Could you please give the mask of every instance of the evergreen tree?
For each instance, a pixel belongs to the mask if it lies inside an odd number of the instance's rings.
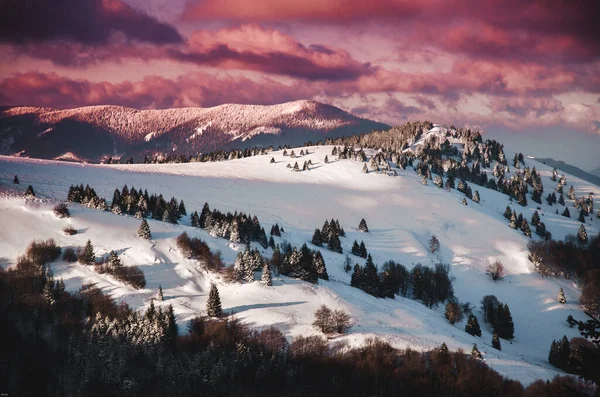
[[[514,338],[514,325],[510,310],[507,304],[500,304],[497,309],[496,313],[497,319],[494,330],[497,332],[499,337],[509,340]]]
[[[165,338],[165,343],[173,349],[176,345],[178,333],[178,327],[172,305],[169,305],[166,313],[167,321],[166,333]]]
[[[379,296],[379,280],[377,272],[377,268],[375,266],[372,258],[370,254],[369,254],[364,268],[362,270],[362,289],[366,292],[374,296]]]
[[[558,201],[559,204],[564,206],[565,204],[564,195],[565,194],[561,193],[560,194]]]
[[[523,219],[522,223],[521,224],[521,229],[526,237],[531,237],[531,231],[528,223],[526,219]]]
[[[207,226],[207,221],[211,213],[208,203],[205,202],[199,218],[198,225],[200,228],[205,229],[208,225]]]
[[[358,226],[358,230],[362,232],[369,232],[369,230],[366,222],[364,218],[362,218]]]
[[[462,198],[461,202],[462,202],[463,205],[468,205],[467,200],[466,202],[466,198]]]
[[[13,181],[14,184],[18,184],[20,183],[19,179],[17,175],[15,175]]]
[[[360,256],[360,249],[357,240],[354,240],[351,250],[351,252],[353,255]]]
[[[316,229],[315,230],[312,239],[312,244],[319,247],[322,247],[323,243],[323,241],[321,236],[321,232],[318,228]]]
[[[351,276],[351,286],[354,287],[359,288],[362,284],[362,270],[360,266],[361,265],[355,264],[352,275]]]
[[[179,204],[178,211],[179,217],[186,216],[187,214],[187,213],[183,200],[181,200]]]
[[[492,339],[492,347],[498,350],[501,350],[501,345],[500,340],[497,333],[494,331]]]
[[[359,256],[366,259],[368,253],[365,245],[363,241],[362,240],[359,246]]]
[[[477,203],[481,202],[480,201],[480,196],[478,191],[476,190],[473,195],[473,196],[472,200]]]
[[[328,245],[330,250],[341,254],[343,251],[341,245],[341,243],[337,234],[332,234],[332,235],[329,240],[329,244]]]
[[[275,163],[275,160],[273,156],[270,161],[271,164]]]
[[[578,220],[579,222],[583,223],[585,222],[585,218],[583,208],[582,211],[581,209],[579,213]]]
[[[562,216],[570,218],[570,212],[568,208],[566,206],[565,209],[562,214]]]
[[[157,300],[160,302],[164,301],[164,297],[162,287],[160,284],[159,287],[157,295]]]
[[[173,224],[177,224],[177,218],[176,214],[173,213],[169,207],[170,206],[166,206],[163,213],[162,220],[164,222],[168,222]]]
[[[538,227],[536,226],[538,226],[540,222],[540,218],[539,214],[536,210],[532,216],[531,221],[531,225]]]
[[[96,260],[96,258],[91,240],[88,239],[88,240],[84,248],[84,251],[82,257],[82,264],[89,265],[94,265]]]
[[[568,193],[567,197],[571,200],[575,201],[576,197],[573,185],[571,185],[571,186]]]
[[[142,220],[137,233],[139,237],[148,240],[152,239],[151,231],[148,223],[146,219],[142,219]]]
[[[211,286],[208,299],[206,305],[207,315],[211,317],[219,317],[222,315],[222,311],[221,302],[218,289],[215,283],[211,283]]]
[[[465,332],[469,333],[471,335],[480,337],[481,335],[481,330],[476,316],[472,314],[470,314],[466,325],[465,328]]]
[[[117,254],[114,250],[109,253],[109,255],[108,266],[111,272],[116,272],[120,269],[122,265],[120,259]]]
[[[325,164],[328,164],[329,162],[328,157],[326,154],[324,161]]]
[[[329,280],[329,278],[326,267],[324,259],[320,251],[316,251],[313,255],[313,267],[315,268],[316,272],[318,278],[325,280]]]
[[[578,241],[582,244],[586,244],[588,241],[588,237],[587,232],[585,228],[584,224],[581,224],[579,228],[577,238],[578,236]]]
[[[270,264],[266,260],[262,270],[261,283],[266,286],[272,286],[272,277]]]
[[[32,186],[30,185],[29,185],[26,190],[25,195],[27,197],[34,197],[36,196]]]
[[[511,220],[512,214],[512,210],[511,212],[510,206],[507,206],[505,212],[504,211],[504,216],[507,220]],[[516,222],[516,219],[515,220]]]
[[[557,296],[557,298],[558,302],[562,304],[566,304],[567,303],[565,295],[562,287],[561,287]]]
[[[271,249],[275,249],[275,242],[273,237],[272,234],[269,238],[269,246]]]
[[[367,164],[365,162],[362,169],[362,173],[368,174],[366,173],[370,172],[368,170]]]
[[[473,358],[481,360],[482,358],[482,357],[481,353],[477,347],[477,344],[474,344],[472,350],[471,355]]]

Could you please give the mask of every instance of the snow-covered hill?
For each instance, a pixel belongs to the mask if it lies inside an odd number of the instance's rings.
[[[504,375],[527,384],[538,378],[549,379],[559,372],[548,363],[548,350],[553,339],[578,336],[577,330],[569,328],[565,320],[570,313],[577,320],[586,319],[578,304],[580,292],[570,281],[552,278],[541,279],[528,262],[526,245],[530,238],[509,227],[502,215],[509,201],[508,196],[480,187],[481,203],[461,204],[462,194],[423,184],[413,169],[397,170],[398,176],[361,172],[363,162],[333,159],[331,146],[309,147],[309,155],[292,160],[281,152],[226,162],[152,165],[88,165],[0,156],[0,247],[0,264],[12,265],[31,240],[54,237],[61,246],[82,246],[90,238],[99,255],[117,249],[126,265],[139,265],[146,275],[147,287],[138,291],[84,265],[55,262],[51,266],[56,278],[63,278],[68,289],[78,289],[83,283],[94,282],[117,300],[122,300],[139,309],[147,307],[161,284],[167,305],[172,303],[180,324],[204,311],[210,282],[218,283],[224,309],[254,327],[277,326],[288,338],[318,333],[311,325],[314,311],[322,304],[348,311],[356,322],[349,334],[336,339],[356,346],[369,336],[378,335],[396,346],[427,350],[445,342],[451,350],[462,349],[469,351],[476,342],[489,365]],[[220,249],[227,264],[232,263],[240,246],[190,226],[187,216],[177,225],[149,220],[154,240],[149,242],[135,237],[140,220],[70,204],[71,219],[58,219],[51,211],[57,200],[64,200],[70,184],[90,184],[100,196],[110,199],[115,188],[127,185],[184,200],[188,211],[200,210],[205,202],[222,211],[242,211],[256,215],[267,231],[276,222],[286,230],[276,242],[286,240],[297,246],[310,241],[314,229],[322,226],[325,219],[338,218],[347,235],[341,239],[345,255],[354,240],[363,240],[377,265],[391,259],[410,268],[415,264],[450,263],[456,298],[473,304],[484,335],[476,338],[464,332],[465,321],[451,326],[443,315],[443,305],[432,310],[417,301],[404,298],[378,299],[350,286],[350,274],[343,270],[344,256],[322,249],[330,279],[315,285],[286,277],[275,278],[272,288],[256,282],[248,284],[227,284],[217,275],[200,270],[193,261],[182,258],[174,240],[183,230],[206,241],[213,250]],[[515,340],[503,342],[502,352],[491,348],[491,327],[484,323],[479,303],[482,297],[491,293],[510,306],[515,325]],[[556,240],[577,232],[580,222],[560,216],[544,202],[538,211]],[[485,275],[486,261],[501,260],[507,269],[507,278],[495,283]],[[568,185],[574,185],[578,196],[593,192],[598,198],[600,187],[567,175]],[[312,170],[292,173],[286,164],[311,159]],[[552,187],[552,168],[535,163],[545,186]],[[599,233],[600,220],[587,217],[586,226],[589,236]],[[435,256],[426,249],[431,235],[436,235],[442,247]],[[32,184],[39,199],[26,200],[16,195]],[[412,149],[433,136],[444,137],[447,131],[435,126]],[[564,289],[569,304],[559,305],[555,298],[560,287]],[[532,202],[527,207],[517,207],[529,219],[538,205]],[[367,219],[369,234],[356,230],[361,217]],[[79,231],[75,236],[66,236],[60,231],[69,224]],[[15,173],[20,177],[21,185],[11,184]],[[364,259],[352,256],[353,262],[364,264]],[[327,154],[331,163],[323,163]]]
[[[207,108],[187,108],[156,110],[140,110],[118,106],[92,106],[73,109],[60,110],[45,108],[23,107],[6,108],[0,111],[0,153],[42,158],[56,158],[68,152],[85,159],[97,160],[105,156],[139,156],[146,153],[165,152],[180,154],[192,154],[228,147],[240,148],[255,145],[301,144],[310,140],[316,141],[325,137],[357,134],[387,127],[386,125],[357,117],[338,108],[313,101],[304,100],[269,106],[228,104]]]

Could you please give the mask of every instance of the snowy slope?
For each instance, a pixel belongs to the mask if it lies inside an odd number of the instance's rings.
[[[172,304],[181,323],[204,311],[210,281],[218,282],[223,308],[254,327],[276,326],[289,337],[317,333],[311,326],[314,312],[322,303],[349,311],[357,323],[348,335],[335,339],[354,345],[373,335],[381,336],[400,348],[430,349],[444,342],[453,350],[461,348],[468,351],[477,343],[487,363],[504,375],[528,383],[538,378],[550,379],[558,372],[546,361],[551,341],[566,334],[570,339],[579,333],[568,327],[565,318],[571,313],[577,320],[586,318],[578,306],[579,291],[571,282],[558,279],[540,279],[527,260],[527,237],[509,227],[502,215],[508,202],[507,196],[480,187],[481,204],[461,205],[462,194],[424,185],[412,169],[399,170],[397,177],[361,173],[362,163],[345,160],[324,164],[323,159],[327,153],[332,160],[331,147],[311,147],[309,155],[296,159],[284,158],[281,152],[226,162],[152,165],[89,165],[7,157],[0,157],[0,224],[0,264],[11,265],[32,239],[54,237],[61,246],[82,246],[90,238],[98,254],[118,249],[125,264],[135,264],[143,269],[148,283],[144,290],[136,290],[84,266],[58,262],[52,265],[55,276],[64,278],[68,289],[77,289],[83,282],[95,282],[118,300],[123,300],[137,308],[146,308],[161,284],[166,298],[164,305]],[[346,254],[355,238],[364,241],[376,264],[392,259],[409,267],[417,263],[432,265],[440,260],[451,264],[455,293],[459,301],[473,303],[483,331],[481,339],[463,332],[465,322],[452,326],[444,319],[442,306],[431,311],[419,302],[403,298],[378,299],[349,286],[350,275],[343,271],[344,256],[322,249],[331,280],[314,285],[285,277],[274,280],[274,287],[264,287],[257,281],[251,284],[225,284],[215,275],[200,271],[193,262],[182,258],[175,245],[175,238],[184,230],[205,240],[212,249],[221,249],[225,263],[232,263],[239,247],[190,226],[187,217],[178,226],[149,220],[154,239],[151,243],[136,238],[137,219],[71,205],[71,219],[58,219],[51,213],[54,200],[65,200],[69,185],[88,182],[100,196],[110,199],[115,188],[127,185],[184,200],[188,211],[200,210],[206,200],[212,208],[224,211],[240,210],[256,215],[267,231],[276,222],[285,229],[282,238],[298,246],[309,240],[315,228],[321,227],[325,219],[338,218],[348,237],[341,239]],[[511,342],[502,340],[502,352],[490,348],[491,328],[483,322],[479,301],[487,294],[496,295],[499,300],[509,304],[515,324],[515,339]],[[576,233],[579,222],[555,214],[544,202],[540,215],[556,239]],[[495,284],[485,274],[485,261],[499,259],[506,265],[508,276]],[[567,186],[574,185],[578,196],[592,192],[598,197],[600,188],[567,175]],[[286,163],[309,159],[315,164],[311,171],[292,173]],[[14,195],[15,190],[22,193],[30,183],[42,200],[27,201]],[[536,163],[548,192],[555,184],[549,180],[553,169]],[[440,239],[441,249],[437,257],[428,252],[427,243],[433,233]],[[564,288],[569,304],[559,306],[555,297],[560,287]],[[596,218],[586,225],[589,235],[597,235],[600,223]],[[368,221],[370,233],[359,233],[356,228],[362,217]],[[80,232],[76,236],[64,236],[60,230],[70,224]],[[513,206],[529,219],[535,208],[532,202],[528,208]],[[18,174],[22,185],[12,185],[13,174]],[[272,155],[277,163],[268,164]],[[354,261],[361,263],[365,261],[353,256]]]

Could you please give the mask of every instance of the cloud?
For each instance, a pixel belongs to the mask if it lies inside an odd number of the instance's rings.
[[[93,82],[86,80],[73,79],[53,73],[27,72],[17,74],[0,81],[0,106],[11,106],[20,105],[65,108],[94,105],[118,105],[139,108],[163,108],[197,106],[205,107],[218,105],[224,103],[272,104],[305,98],[314,93],[302,86],[281,84],[271,79],[264,78],[259,81],[254,81],[244,77],[234,77],[228,76],[220,78],[206,73],[195,73],[168,80],[159,76],[150,76],[134,82],[126,81],[118,83],[102,82]]]
[[[134,9],[120,0],[9,0],[4,2],[0,16],[0,41],[10,43],[21,44],[35,42],[45,42],[55,40],[68,40],[93,45],[107,44],[116,33],[130,39],[157,44],[177,43],[183,40],[181,36],[176,29],[169,25],[158,21],[154,18]]]
[[[182,16],[186,20],[209,20],[218,19],[242,22],[252,21],[282,23],[289,22],[299,22],[316,25],[324,23],[345,26],[349,23],[360,25],[368,21],[374,21],[391,35],[415,31],[421,40],[411,43],[417,48],[426,42],[433,43],[446,48],[490,56],[507,56],[521,58],[531,53],[550,58],[558,58],[568,62],[600,58],[600,26],[597,22],[597,17],[600,13],[600,3],[596,1],[580,0],[493,0],[484,3],[479,0],[423,0],[384,0],[373,2],[366,2],[362,0],[309,0],[302,2],[283,0],[191,0]],[[397,30],[400,23],[403,29]]]

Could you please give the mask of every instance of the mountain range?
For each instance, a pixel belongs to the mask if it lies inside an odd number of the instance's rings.
[[[124,158],[163,153],[189,155],[221,149],[276,145],[295,145],[330,137],[358,134],[390,127],[385,124],[357,117],[336,107],[313,101],[304,100],[268,106],[254,105],[226,104],[208,108],[184,108],[153,110],[141,110],[117,106],[92,106],[63,110],[35,107],[7,107],[0,109],[0,154],[51,159],[65,159],[97,162],[108,156]]]
[[[600,187],[600,166],[594,170],[587,172],[578,167],[568,164],[563,161],[557,160],[550,158],[535,158],[535,160],[544,164],[554,167],[558,170],[566,172],[572,175],[576,176],[581,179],[592,183]]]

